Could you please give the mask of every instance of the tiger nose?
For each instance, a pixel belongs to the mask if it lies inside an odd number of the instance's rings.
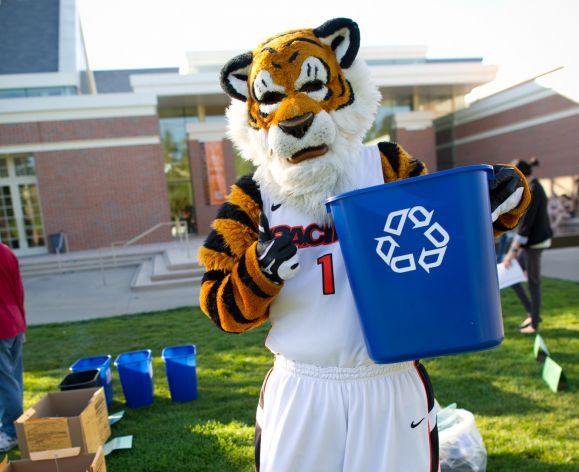
[[[293,118],[285,120],[279,122],[279,126],[283,132],[292,136],[296,138],[300,139],[306,134],[312,123],[314,119],[314,113],[309,112]]]

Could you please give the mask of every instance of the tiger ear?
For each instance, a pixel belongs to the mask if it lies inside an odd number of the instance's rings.
[[[221,86],[227,95],[231,97],[245,102],[249,96],[248,85],[248,78],[253,58],[251,52],[248,52],[235,57],[225,64],[220,73],[220,80]]]
[[[326,22],[313,30],[314,34],[324,43],[328,45],[332,48],[341,67],[345,69],[351,66],[358,53],[360,42],[360,34],[358,26],[355,22],[350,19],[344,18],[336,18]]]

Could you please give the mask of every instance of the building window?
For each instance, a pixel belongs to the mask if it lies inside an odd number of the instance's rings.
[[[60,96],[77,95],[78,92],[76,87],[72,86],[64,86],[62,87],[46,87],[28,88],[8,89],[0,90],[0,99],[30,97],[53,96]]]
[[[214,122],[219,121],[217,122],[225,121],[226,117],[225,116],[225,106],[204,106],[204,121],[209,122]]]
[[[160,110],[160,129],[164,160],[164,169],[167,182],[171,218],[186,222],[189,233],[196,232],[196,228],[193,193],[193,189],[186,128],[188,123],[197,123],[198,119],[194,108],[173,108]]]
[[[24,89],[9,89],[5,90],[0,90],[0,99],[20,98],[25,97],[26,97],[26,90]]]
[[[36,176],[35,166],[35,162],[34,157],[30,156],[21,156],[19,157],[14,157],[14,162],[15,172],[16,176]]]
[[[17,226],[13,202],[10,187],[0,185],[0,241],[4,243],[13,249],[19,249],[20,247],[19,234]]]
[[[38,195],[36,184],[22,184],[18,186],[23,218],[24,231],[28,247],[41,247],[45,246],[43,227]]]
[[[372,126],[366,135],[365,141],[385,140],[386,141],[390,140],[391,130],[391,118],[395,113],[412,111],[412,97],[407,95],[384,98],[377,112],[374,122]]]
[[[43,253],[46,246],[35,169],[35,158],[30,155],[0,155],[0,241],[22,254],[36,252],[39,248]]]
[[[0,178],[7,177],[8,177],[8,170],[7,161],[4,157],[3,159],[0,155]]]

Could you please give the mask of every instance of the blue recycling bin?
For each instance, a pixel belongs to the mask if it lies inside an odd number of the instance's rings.
[[[128,407],[135,408],[151,405],[153,402],[153,375],[151,355],[151,350],[141,350],[119,354],[114,363],[117,368],[126,402]]]
[[[493,178],[492,166],[478,165],[453,169],[345,193],[327,200],[327,208],[332,214],[369,355],[376,363],[390,363],[487,349],[499,345],[504,336],[501,312],[488,187],[488,180]]]
[[[112,383],[111,358],[111,355],[100,355],[96,356],[83,358],[78,359],[75,363],[70,366],[69,370],[72,372],[88,371],[94,369],[99,369],[102,387],[104,386],[107,405],[108,407],[112,404],[114,395]]]
[[[163,348],[162,356],[165,363],[166,373],[172,400],[178,402],[187,402],[197,399],[196,355],[196,349],[195,345],[181,345]]]

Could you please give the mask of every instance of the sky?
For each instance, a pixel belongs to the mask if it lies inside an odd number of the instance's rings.
[[[427,45],[427,58],[483,57],[484,63],[499,65],[499,71],[494,82],[478,88],[468,97],[471,101],[564,65],[565,73],[558,76],[563,88],[579,90],[579,0],[397,0],[348,0],[292,0],[291,7],[282,7],[280,1],[184,0],[77,0],[90,64],[92,70],[184,66],[186,51],[231,50],[249,50],[270,35],[290,29],[314,27],[333,17],[350,17],[361,27],[361,46],[414,45]]]

